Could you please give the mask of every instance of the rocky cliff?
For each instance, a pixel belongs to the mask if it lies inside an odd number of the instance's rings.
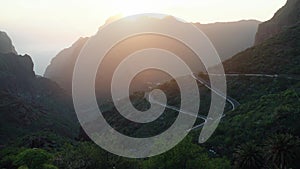
[[[79,128],[73,108],[72,104],[71,97],[67,94],[54,82],[48,79],[42,77],[36,76],[33,70],[34,65],[30,56],[28,55],[17,55],[12,46],[8,36],[3,36],[1,40],[3,43],[6,38],[6,47],[10,47],[11,50],[3,50],[8,48],[1,48],[0,57],[0,127],[0,144],[5,143],[19,136],[25,135],[29,133],[44,131],[53,131],[61,135],[71,137],[77,136],[76,132]],[[2,35],[6,35],[6,33],[2,33]]]
[[[256,43],[256,45],[272,37],[291,26],[299,22],[300,18],[300,0],[287,0],[287,3],[281,9],[276,12],[272,19],[259,25],[258,31],[256,35],[255,45]]]
[[[13,45],[11,40],[8,35],[4,32],[0,31],[0,53],[12,53],[17,54],[17,53]]]

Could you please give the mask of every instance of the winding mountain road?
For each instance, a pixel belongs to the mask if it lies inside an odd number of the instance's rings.
[[[225,76],[237,77],[260,77],[275,78],[279,78],[295,80],[300,80],[300,75],[296,75],[280,74],[254,74],[256,73],[250,74],[244,74],[232,73],[228,73],[226,74],[225,75]],[[211,75],[214,76],[224,76],[224,75],[220,74],[209,74],[211,76]],[[208,75],[208,74],[204,74],[204,75]]]
[[[226,101],[230,103],[232,107],[231,111],[235,110],[240,104],[238,101],[229,96],[215,88],[212,88],[209,83],[204,79],[200,77],[195,75],[195,73],[192,73],[191,76],[196,80],[209,89],[221,97],[222,97],[227,100]],[[296,75],[280,75],[276,74],[272,75],[268,74],[244,74],[231,73],[227,74],[210,74],[208,75],[217,76],[228,76],[237,77],[241,76],[252,77],[258,77],[277,78],[283,78],[287,79],[300,80],[300,76]],[[151,100],[152,102],[160,105],[173,110],[180,112],[184,114],[193,116],[201,119],[205,121],[204,122],[200,124],[193,127],[194,128],[189,129],[189,131],[197,129],[203,126],[207,121],[207,117],[202,115],[196,115],[192,113],[180,110],[178,108],[164,104],[161,103],[154,100],[153,98],[149,97],[149,101]],[[226,116],[227,115],[223,114],[222,118]]]
[[[191,76],[196,80],[212,91],[216,93],[218,95],[222,97],[232,105],[232,110],[235,110],[240,104],[239,102],[232,98],[221,92],[217,89],[213,88],[211,88],[208,82],[202,78],[200,77],[196,77],[193,72],[193,74]],[[202,127],[207,121],[207,117],[202,115],[196,115],[192,113],[185,111],[179,109],[173,106],[170,106],[159,102],[155,100],[150,96],[149,99],[151,102],[162,106],[182,113],[188,115],[199,118],[200,119],[204,120],[204,122],[188,130],[189,131]],[[223,116],[221,118],[225,117],[225,114],[223,114]]]
[[[240,104],[238,101],[228,96],[224,93],[223,93],[217,89],[216,88],[212,88],[208,82],[202,78],[198,76],[194,76],[196,75],[193,73],[190,75],[196,80],[209,89],[213,92],[215,93],[226,100],[226,101],[230,103],[232,107],[232,111],[236,109]],[[203,126],[206,122],[206,119],[205,122],[204,122],[200,124],[195,126],[189,130],[189,131],[197,129]],[[225,117],[226,116],[223,112],[223,114],[221,118]]]
[[[228,96],[224,93],[223,93],[217,89],[215,88],[211,88],[210,84],[205,80],[202,78],[198,76],[195,76],[194,72],[192,75],[193,78],[199,82],[212,91],[223,98],[227,101],[232,105],[232,110],[235,110],[237,106],[238,107],[240,104],[240,103],[234,99]]]
[[[190,116],[196,117],[205,121],[207,120],[206,117],[207,116],[200,115],[196,115],[192,113],[186,111],[180,110],[177,108],[173,106],[168,106],[170,105],[163,104],[157,101],[155,101],[150,95],[149,100],[150,102],[151,100],[151,102],[162,106],[170,109],[173,110],[177,111]]]

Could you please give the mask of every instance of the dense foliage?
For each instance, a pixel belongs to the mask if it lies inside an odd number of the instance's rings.
[[[70,97],[54,83],[44,78],[36,77],[32,69],[32,62],[28,56],[19,56],[15,54],[0,54],[0,169],[9,169],[126,169],[227,169],[231,168],[242,169],[277,169],[300,168],[300,124],[300,84],[299,79],[300,65],[300,24],[297,23],[276,36],[235,56],[223,64],[227,73],[254,74],[267,74],[278,75],[273,77],[241,76],[227,76],[228,95],[236,99],[241,103],[238,108],[232,111],[230,104],[226,105],[225,116],[213,135],[206,143],[199,145],[197,141],[199,134],[199,130],[194,130],[177,146],[165,153],[157,156],[143,159],[128,159],[111,154],[90,141],[82,129],[78,133],[79,127],[72,106]],[[177,117],[178,112],[167,108],[160,118],[149,124],[133,124],[118,114],[116,109],[109,103],[100,107],[106,110],[103,114],[108,122],[118,131],[133,136],[145,137],[157,134],[170,126]],[[168,105],[180,108],[180,93],[174,79],[157,87],[167,93]],[[198,84],[201,96],[201,101],[199,114],[206,115],[209,107],[211,91],[202,85]],[[144,92],[138,92],[131,96],[132,103],[138,110],[145,110],[149,108],[149,104],[144,98]],[[199,119],[196,124],[203,123]],[[21,60],[26,60],[25,66]],[[200,75],[207,79],[205,74]]]

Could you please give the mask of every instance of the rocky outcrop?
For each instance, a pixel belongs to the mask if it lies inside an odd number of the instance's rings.
[[[35,77],[35,73],[33,70],[34,65],[32,60],[30,56],[25,54],[26,55],[18,55],[15,49],[9,36],[4,32],[0,32],[0,81],[1,81],[0,85],[0,89],[6,89],[15,90],[23,88],[24,89],[29,89],[32,85],[31,81],[32,82]]]
[[[0,56],[0,124],[5,127],[0,129],[0,144],[5,143],[10,140],[14,140],[15,138],[32,132],[45,131],[53,131],[63,136],[73,137],[77,135],[78,123],[73,108],[71,97],[54,82],[42,77],[36,76],[33,70],[34,65],[30,55],[18,55],[14,52],[5,52],[1,51]],[[10,39],[7,36],[6,39]]]
[[[4,32],[0,31],[0,53],[12,53],[17,54],[17,53],[13,45],[11,40],[8,35]]]
[[[255,45],[256,45],[276,35],[287,28],[295,24],[300,21],[300,0],[287,0],[287,3],[281,9],[276,12],[272,19],[259,25],[258,31],[256,35]]]
[[[34,67],[31,57],[28,55],[22,55],[24,56],[13,54],[14,53],[9,53],[3,54],[5,53],[0,53],[0,79],[1,83],[0,85],[0,89],[9,89],[14,90],[18,88],[19,89],[27,89],[31,88],[32,84],[32,82],[35,78],[35,74],[33,70],[33,65]]]

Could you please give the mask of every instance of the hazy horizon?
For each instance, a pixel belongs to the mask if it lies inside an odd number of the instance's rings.
[[[140,13],[150,12],[153,13],[162,13],[175,16],[183,19],[189,22],[212,23],[217,22],[228,22],[255,19],[253,20],[265,21],[271,18],[277,10],[285,4],[287,0],[264,0],[266,1],[255,0],[246,2],[235,0],[228,0],[194,1],[188,0],[184,2],[178,0],[174,1],[160,1],[156,0],[140,2],[136,0],[123,1],[119,0],[114,0],[110,2],[91,0],[83,2],[79,0],[73,1],[61,1],[55,0],[51,1],[43,0],[39,1],[29,0],[18,0],[14,1],[8,1],[2,2],[0,9],[2,13],[0,17],[1,23],[0,30],[6,32],[11,38],[16,49],[19,54],[29,54],[34,61],[35,65],[34,69],[37,74],[41,75],[44,73],[46,66],[50,64],[51,59],[59,52],[63,49],[72,45],[75,41],[81,37],[86,37],[95,34],[100,26],[104,24],[107,18],[120,13],[124,16]],[[219,11],[217,14],[215,11]]]

